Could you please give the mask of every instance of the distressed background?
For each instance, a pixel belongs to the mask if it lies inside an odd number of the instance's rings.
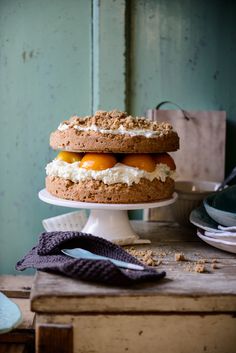
[[[37,193],[44,186],[45,166],[55,154],[48,146],[49,134],[61,121],[74,113],[89,114],[98,109],[123,109],[133,114],[141,115],[162,100],[171,100],[181,105],[186,109],[205,110],[227,110],[226,174],[235,165],[236,145],[236,104],[235,93],[236,71],[236,28],[234,22],[236,7],[235,1],[213,0],[150,0],[146,1],[78,0],[0,0],[0,185],[0,273],[14,273],[15,262],[37,241],[38,233],[42,230],[41,219],[65,212],[65,209],[44,204],[38,200]],[[142,213],[136,212],[131,217],[140,217]]]

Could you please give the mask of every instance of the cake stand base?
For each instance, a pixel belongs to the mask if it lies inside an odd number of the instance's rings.
[[[128,218],[128,212],[125,210],[104,210],[92,209],[89,217],[87,222],[81,232],[89,233],[97,236],[102,237],[114,243],[121,245],[133,244],[142,243],[150,243],[150,240],[146,239],[140,239],[139,237],[132,228]]]
[[[125,245],[150,243],[150,240],[146,239],[140,239],[139,237],[132,228],[128,218],[128,210],[133,210],[149,208],[162,207],[171,204],[177,200],[177,193],[174,193],[171,199],[156,202],[132,204],[109,204],[89,203],[73,201],[58,198],[49,194],[45,188],[39,192],[39,198],[44,202],[55,205],[73,208],[90,209],[91,211],[87,222],[82,230],[77,230],[104,238],[107,240],[120,245]]]

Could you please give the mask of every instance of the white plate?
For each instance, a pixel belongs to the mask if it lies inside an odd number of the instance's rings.
[[[213,238],[208,237],[204,235],[204,230],[202,230],[198,229],[197,234],[199,237],[201,239],[208,244],[216,248],[236,254],[236,243],[231,242],[227,241],[224,241]]]
[[[127,211],[132,210],[166,206],[175,202],[178,194],[174,193],[171,198],[163,201],[142,203],[130,204],[113,204],[91,203],[72,201],[52,196],[45,188],[38,193],[40,199],[45,202],[54,205],[75,208],[85,208],[91,210],[88,220],[84,227],[83,226],[82,231],[80,227],[76,230],[91,234],[101,237],[107,240],[120,245],[126,245],[146,243],[150,243],[150,240],[146,239],[140,239],[133,229],[129,221]]]
[[[111,204],[97,203],[93,203],[74,201],[58,198],[50,194],[46,189],[42,189],[38,194],[39,198],[43,201],[50,204],[67,207],[74,208],[90,209],[113,210],[135,210],[148,208],[152,208],[161,207],[171,204],[175,202],[177,198],[177,193],[174,193],[171,198],[166,200],[154,202],[139,203],[133,204],[132,203],[128,204]]]
[[[205,231],[204,234],[204,236],[211,238],[217,239],[217,240],[229,242],[234,243],[236,244],[236,234],[234,233],[226,233],[222,232],[222,234],[220,233],[213,233]]]
[[[191,212],[189,220],[190,220],[190,222],[199,228],[211,232],[221,232],[223,231],[218,229],[218,225],[215,221],[210,218],[205,209],[203,205],[199,206],[201,207],[195,209]]]

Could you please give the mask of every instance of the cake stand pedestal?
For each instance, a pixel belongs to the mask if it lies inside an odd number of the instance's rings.
[[[140,239],[139,237],[132,228],[128,218],[128,210],[134,210],[161,207],[174,203],[177,198],[177,194],[175,192],[171,199],[155,202],[131,204],[112,204],[90,203],[61,199],[51,195],[45,188],[38,193],[40,199],[45,202],[50,204],[72,208],[89,209],[91,210],[88,220],[83,229],[78,231],[92,234],[103,238],[119,245],[127,245],[145,243],[150,243],[150,240],[146,239]]]

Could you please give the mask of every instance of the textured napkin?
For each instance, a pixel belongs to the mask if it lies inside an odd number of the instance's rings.
[[[58,232],[43,232],[40,236],[38,245],[34,247],[25,255],[23,259],[17,262],[16,269],[21,271],[27,268],[32,267],[39,270],[57,273],[82,280],[118,285],[126,285],[139,282],[159,280],[165,276],[165,272],[158,272],[154,269],[146,266],[129,254],[119,246],[99,237],[84,233],[68,231],[64,232],[56,231]],[[78,247],[83,248],[96,254],[136,264],[141,265],[146,269],[139,271],[119,268],[108,260],[73,259],[61,253],[61,249],[66,248],[75,248]]]
[[[217,240],[229,241],[235,243],[236,243],[236,226],[227,227],[219,225],[218,226],[218,230],[214,231],[215,230],[209,231],[205,230],[204,233],[205,236],[212,238],[219,239]]]

